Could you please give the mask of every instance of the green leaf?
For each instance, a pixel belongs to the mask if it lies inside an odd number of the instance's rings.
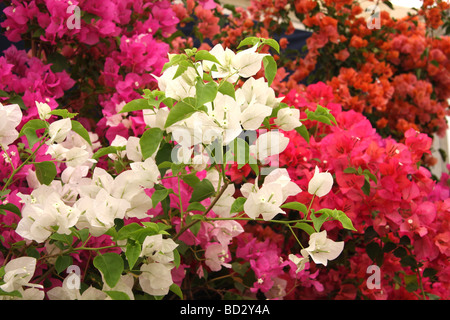
[[[40,254],[38,250],[37,251],[36,247],[29,247],[28,249],[27,247],[26,254],[27,256],[32,257],[38,259],[40,259]]]
[[[363,187],[361,188],[363,192],[366,196],[369,196],[370,195],[370,191],[371,187],[369,181],[365,180]]]
[[[55,270],[56,270],[58,274],[65,270],[71,265],[73,264],[73,258],[70,256],[58,256],[58,257],[55,263]]]
[[[8,99],[8,103],[11,104],[15,104],[19,105],[19,107],[23,110],[27,110],[27,107],[26,107],[22,97],[19,95],[15,95]]]
[[[81,123],[75,120],[71,120],[72,127],[72,131],[76,132],[79,135],[90,145],[92,145],[90,138],[89,133],[84,127]]]
[[[305,214],[307,214],[307,208],[304,204],[297,202],[289,202],[291,203],[286,203],[281,206],[282,209],[288,209],[295,210],[301,212]]]
[[[125,292],[117,291],[109,290],[111,291],[103,291],[113,300],[130,300],[130,298]]]
[[[249,269],[250,267],[250,263],[248,262],[243,263],[236,261],[231,264],[232,266],[233,271],[237,272],[239,275],[244,276]]]
[[[382,249],[378,243],[374,241],[373,241],[366,245],[366,251],[369,257],[380,267],[383,261],[383,253]]]
[[[110,154],[117,154],[119,150],[120,151],[126,150],[125,149],[125,147],[123,146],[107,146],[109,147],[105,147],[101,148],[94,153],[92,157],[93,159],[97,160],[101,157]]]
[[[131,233],[129,236],[132,240],[133,239],[142,244],[145,240],[147,236],[152,236],[160,233],[159,227],[156,224],[152,223],[154,225],[146,225],[146,227]]]
[[[198,183],[200,182],[200,179],[197,177],[195,172],[188,175],[182,176],[182,178],[181,179],[190,186],[193,187]]]
[[[432,268],[426,268],[423,272],[423,277],[433,278],[437,273],[437,270]]]
[[[406,255],[400,259],[400,262],[403,267],[410,267],[414,272],[417,267],[417,263],[416,259],[412,256],[410,255]]]
[[[369,178],[376,183],[377,183],[377,177],[373,174],[367,169],[366,168],[363,172],[363,174],[367,177],[365,178]]]
[[[179,77],[190,67],[191,67],[190,63],[187,61],[181,61],[179,65],[172,79],[173,80]]]
[[[165,127],[166,128],[176,123],[177,122],[187,118],[197,111],[197,109],[193,106],[183,101],[179,101],[178,103],[174,105],[170,111],[166,120]]]
[[[45,161],[41,162],[38,162],[34,163],[36,174],[38,180],[41,184],[50,185],[50,184],[54,179],[56,177],[57,173],[56,167],[54,163],[50,161]]]
[[[107,253],[98,255],[94,258],[93,263],[96,268],[103,274],[105,281],[109,287],[113,288],[117,284],[124,269],[124,261],[117,253],[109,252]]]
[[[64,243],[68,245],[72,245],[73,243],[73,236],[71,235],[62,234],[56,233],[52,233],[54,234],[50,235],[50,239],[63,242]]]
[[[124,106],[120,112],[121,113],[131,112],[146,109],[154,109],[155,106],[154,105],[149,103],[149,99],[137,99],[129,102]]]
[[[150,157],[157,151],[160,144],[164,136],[163,134],[164,132],[160,129],[156,127],[148,129],[143,133],[143,134],[140,139],[139,142],[141,148],[141,152],[144,160]]]
[[[342,225],[345,229],[356,231],[357,231],[354,227],[351,220],[343,211],[334,209],[332,212],[331,216],[334,220],[338,220]]]
[[[390,252],[394,250],[397,246],[395,243],[391,242],[388,242],[384,244],[383,248],[383,252]]]
[[[202,221],[204,218],[204,216],[199,214],[196,214],[192,215],[187,215],[186,218],[186,224],[190,224],[192,222],[196,220],[198,220]],[[194,223],[189,229],[194,235],[195,236],[197,235],[200,230],[201,226],[201,223]]]
[[[247,199],[244,197],[239,197],[235,199],[235,200],[231,206],[230,211],[230,213],[238,213],[244,211],[244,204]]]
[[[181,258],[180,254],[177,249],[174,249],[173,252],[174,257],[173,261],[175,268],[178,268],[179,267],[181,262]]]
[[[301,229],[308,233],[310,235],[316,232],[316,231],[312,226],[305,222],[298,222],[292,227],[296,228]]]
[[[85,228],[80,230],[73,229],[75,230],[72,230],[74,235],[83,242],[87,240],[90,234],[89,229]]]
[[[199,211],[204,212],[206,209],[201,203],[197,202],[193,202],[191,203],[190,203],[186,210],[186,212]]]
[[[197,102],[196,107],[200,107],[206,103],[214,101],[218,91],[218,87],[216,83],[214,82],[209,82],[205,84],[202,79],[198,79],[198,80],[195,85],[196,89]]]
[[[7,214],[3,211],[5,210],[9,211],[21,217],[21,212],[19,208],[15,205],[11,203],[7,203],[5,204],[1,204],[0,207],[0,214],[6,215]]]
[[[130,237],[131,234],[136,231],[144,228],[144,227],[138,224],[133,222],[122,227],[118,232],[117,236],[117,240],[124,240]]]
[[[195,55],[195,59],[196,61],[203,60],[207,60],[218,64],[221,65],[221,64],[217,59],[216,57],[206,50],[199,50]]]
[[[265,76],[268,82],[269,87],[270,86],[275,78],[277,71],[277,65],[273,57],[271,56],[264,56],[263,61],[264,70],[265,72]]]
[[[19,134],[19,137],[25,135],[28,141],[29,146],[31,149],[34,145],[39,139],[36,133],[37,130],[43,129],[48,127],[48,123],[40,119],[32,119],[25,123],[21,130]]]
[[[52,65],[50,66],[51,70],[55,73],[65,71],[63,70],[69,71],[70,67],[70,66],[66,58],[61,54],[57,52],[52,52],[54,53],[50,53],[47,57],[47,63]]]
[[[319,105],[317,105],[317,109],[313,112],[309,110],[305,111],[307,115],[307,119],[316,121],[331,125],[332,123],[337,124],[337,123],[334,116],[332,115],[328,109],[323,107]]]
[[[310,140],[310,136],[308,130],[305,125],[302,125],[294,129],[298,132],[296,133],[298,133],[305,139],[308,144]]]
[[[311,220],[313,221],[314,229],[319,233],[322,225],[326,220],[329,216],[327,213],[323,213],[319,216],[316,215],[314,211],[311,211]]]
[[[232,160],[238,164],[238,169],[241,169],[245,164],[249,163],[250,159],[250,148],[246,140],[240,138],[236,138],[229,146],[232,147],[232,152],[234,153],[233,158]]]
[[[343,170],[344,173],[357,174],[357,170],[356,169],[352,167],[349,167]]]
[[[54,109],[56,110],[52,110],[49,114],[59,116],[63,118],[72,118],[79,114],[77,113],[72,113],[65,109]]]
[[[225,95],[227,95],[233,98],[234,99],[236,99],[235,94],[235,89],[233,84],[227,81],[222,81],[219,86],[218,89],[218,91]]]
[[[215,189],[211,182],[207,179],[203,179],[193,187],[193,190],[189,203],[195,202],[199,202],[214,195],[215,193]]]
[[[391,2],[387,0],[383,0],[383,3],[388,6],[391,10],[394,10],[394,8]]]
[[[25,133],[24,131],[27,129],[31,129],[35,131],[40,129],[47,128],[48,124],[44,120],[38,119],[34,119],[27,121],[22,128],[19,134],[19,137],[23,136]]]
[[[169,194],[169,190],[165,188],[161,189],[155,190],[151,197],[152,203],[153,208],[155,208],[157,205],[159,203],[165,199]]]
[[[174,293],[183,300],[183,294],[180,287],[177,284],[173,283],[169,288],[170,291]]]
[[[125,255],[128,261],[129,266],[130,270],[133,269],[134,266],[136,262],[140,255],[141,251],[142,248],[140,243],[133,241],[129,239],[127,242]]]
[[[22,294],[17,290],[11,291],[13,292],[9,292],[3,291],[1,288],[0,291],[0,296],[8,296],[22,298]]]
[[[237,48],[238,49],[242,47],[243,46],[248,45],[253,46],[260,42],[260,38],[256,37],[248,37],[246,38],[240,42]]]
[[[264,39],[262,42],[262,44],[268,45],[274,49],[275,49],[277,53],[280,53],[280,47],[277,41],[273,39]]]
[[[187,61],[188,57],[184,54],[175,54],[177,55],[173,55],[170,59],[170,61],[164,64],[162,71],[164,71],[168,68],[174,65],[177,65],[184,61]]]

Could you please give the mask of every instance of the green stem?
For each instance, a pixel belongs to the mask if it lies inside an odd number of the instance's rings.
[[[13,171],[2,189],[2,192],[6,190],[6,189],[11,183],[14,177],[25,165],[29,163],[31,159],[35,156],[37,152],[45,143],[45,139],[42,139],[42,140],[37,148],[31,153],[27,159],[23,162],[15,169]]]
[[[225,218],[219,217],[211,218],[207,217],[206,216],[205,221],[211,221],[230,220],[235,220],[254,221],[258,221],[270,223],[276,223],[281,224],[288,225],[292,223],[303,222],[311,222],[312,224],[312,220],[305,220],[303,219],[286,221],[282,220],[265,220],[261,218],[257,218],[243,217],[239,216],[237,217],[233,217]]]
[[[225,182],[221,189],[214,199],[202,215],[206,218],[206,216],[211,210],[228,187],[228,182]],[[173,237],[173,241],[175,241],[183,233],[191,227],[197,223],[201,221],[202,220],[196,219],[191,222],[183,227],[181,227],[179,232]]]
[[[184,214],[182,201],[181,192],[180,178],[178,177],[177,176],[178,190],[179,205],[180,211],[180,227],[184,226],[183,225],[183,222]]]
[[[291,224],[287,224],[287,225],[294,237],[298,243],[302,248],[303,250],[304,248],[302,244],[298,238],[294,231],[290,225]]]
[[[307,217],[309,212],[310,212],[311,207],[314,201],[316,194],[314,193],[310,203],[308,207],[307,212],[305,216],[305,220],[306,218]]]

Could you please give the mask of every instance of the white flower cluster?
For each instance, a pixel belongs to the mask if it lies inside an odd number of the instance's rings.
[[[206,70],[212,78],[235,83],[241,78],[245,78],[245,83],[234,92],[234,96],[223,93],[219,90],[212,101],[205,103],[206,109],[197,111],[188,117],[173,124],[166,128],[164,127],[170,111],[165,107],[153,110],[144,110],[144,119],[149,126],[163,129],[172,134],[173,139],[182,147],[182,161],[186,163],[194,151],[193,146],[210,144],[218,138],[225,147],[242,133],[249,130],[258,130],[265,119],[271,115],[274,109],[278,107],[283,98],[277,98],[274,91],[263,78],[255,79],[254,77],[261,68],[261,60],[268,54],[261,54],[257,52],[257,45],[245,50],[235,53],[218,44],[208,52],[213,55],[219,63],[206,60],[195,63],[195,67],[189,67],[179,76],[175,77],[180,67],[176,65],[170,66],[160,77],[156,77],[160,90],[165,92],[165,96],[178,101],[188,98],[197,98],[198,94],[196,86],[200,82],[204,82],[201,76]],[[252,147],[251,152],[257,159],[262,161],[272,155],[280,154],[286,147],[288,139],[276,129],[262,136]],[[281,130],[292,130],[301,126],[299,110],[291,108],[281,108],[278,112],[275,122]],[[207,160],[207,156],[200,151],[200,156],[196,158],[199,162]]]
[[[54,180],[50,186],[40,185],[29,195],[19,194],[24,204],[22,211],[22,218],[17,227],[16,232],[26,239],[42,243],[53,233],[71,234],[70,228],[75,226],[79,229],[88,228],[92,236],[100,236],[114,226],[114,220],[135,217],[141,219],[147,217],[147,211],[152,208],[152,202],[145,192],[145,188],[152,188],[159,178],[160,173],[153,158],[149,158],[142,162],[133,162],[130,170],[124,171],[114,178],[111,174],[99,167],[95,168],[91,178],[86,177],[88,167],[77,167],[78,171],[68,166],[62,174],[62,181]]]

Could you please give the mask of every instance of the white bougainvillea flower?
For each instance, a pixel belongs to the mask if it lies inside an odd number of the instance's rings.
[[[211,73],[211,77],[215,79],[223,78],[227,78],[227,81],[234,83],[238,80],[239,76],[234,68],[232,64],[234,59],[236,55],[233,51],[228,48],[224,49],[221,44],[216,44],[209,52],[218,60],[220,64],[219,64],[206,60],[203,61],[203,66],[204,70]],[[211,71],[214,64],[216,67],[217,71]]]
[[[71,276],[66,276],[61,287],[54,287],[47,292],[47,296],[49,300],[107,300],[109,296],[101,290],[91,286],[85,290],[81,294],[79,289],[75,288],[71,288],[69,284],[71,280]],[[108,289],[111,290],[107,285],[104,285],[104,289]],[[122,280],[119,280],[117,287]],[[122,291],[121,289],[116,291]]]
[[[140,162],[143,160],[139,137],[130,136],[127,141],[126,146],[126,155],[129,160],[136,162]]]
[[[231,64],[234,69],[237,70],[238,74],[243,78],[248,78],[254,76],[261,68],[262,59],[269,54],[261,54],[257,52],[258,44],[257,44],[252,47],[248,49],[238,52],[233,58]]]
[[[0,144],[4,149],[13,142],[17,139],[19,134],[16,128],[20,123],[23,115],[19,105],[15,104],[9,105],[2,105],[0,102]]]
[[[74,206],[83,213],[80,216],[76,225],[79,228],[88,228],[90,232],[93,236],[99,236],[103,234],[112,227],[114,226],[114,219],[124,219],[127,210],[131,208],[131,204],[126,199],[119,199],[112,196],[104,189],[100,187],[100,189],[94,198],[87,196],[83,196],[78,199]]]
[[[50,107],[47,103],[41,102],[36,101],[35,103],[38,111],[38,114],[41,120],[48,120],[51,116],[50,112],[52,111]]]
[[[271,108],[276,108],[285,97],[276,98],[275,92],[269,85],[264,78],[260,78],[256,79],[251,77],[244,82],[244,83],[236,92],[236,100],[241,104],[243,109],[244,109],[253,102],[267,106]]]
[[[304,252],[305,255],[302,257],[298,257],[298,256],[290,253],[288,257],[290,261],[291,261],[297,266],[296,273],[297,273],[305,269],[306,263],[309,262],[309,255],[307,251]]]
[[[212,209],[217,215],[224,218],[228,218],[237,214],[238,213],[234,213],[232,214],[230,213],[231,207],[233,203],[235,200],[234,195],[235,191],[235,187],[234,184],[229,184],[222,195],[217,201]]]
[[[302,250],[302,254],[305,256],[306,253],[308,253],[316,264],[322,264],[325,266],[327,265],[327,261],[336,259],[342,251],[344,247],[344,242],[342,241],[336,242],[328,238],[326,230],[320,232],[311,234],[309,241],[309,247]]]
[[[165,125],[170,109],[166,107],[161,107],[163,108],[155,109],[146,109],[142,110],[145,124],[149,126],[151,128],[155,128],[155,127],[159,128],[163,131],[165,129]]]
[[[286,214],[280,207],[286,200],[290,196],[295,195],[302,191],[301,189],[296,183],[292,182],[286,169],[282,168],[277,168],[265,177],[263,185],[259,188],[257,184],[246,183],[242,185],[240,190],[243,196],[247,198],[244,204],[244,210],[247,215],[252,218],[257,218],[261,214],[264,220],[270,220],[279,213]]]
[[[33,284],[29,283],[33,276],[35,271],[36,265],[37,260],[32,257],[19,257],[8,262],[4,268],[5,273],[3,277],[4,284],[0,285],[0,289],[6,292],[12,292],[17,290],[22,291],[24,287],[43,288],[43,285]]]
[[[246,108],[242,110],[240,118],[240,122],[242,126],[245,130],[257,130],[261,125],[263,121],[266,117],[270,116],[272,112],[271,108],[263,104],[253,101],[246,107]]]
[[[290,131],[302,125],[299,119],[300,117],[300,112],[298,109],[292,108],[282,108],[277,112],[277,117],[274,121],[275,124],[281,129],[285,131]]]
[[[185,148],[189,148],[195,145],[202,144],[208,145],[218,138],[223,137],[223,130],[214,119],[205,112],[195,112],[186,119],[179,121],[172,125],[166,128],[167,132],[172,134],[172,139]],[[173,159],[174,163],[177,159]]]
[[[264,220],[270,220],[278,214],[281,213],[285,213],[280,207],[283,203],[283,193],[281,188],[274,188],[274,185],[280,187],[276,184],[264,184],[261,188],[249,193],[248,197],[244,204],[244,211],[249,217],[254,219],[259,217],[261,215]]]
[[[71,234],[70,228],[76,224],[81,213],[78,209],[67,205],[62,201],[61,196],[52,186],[41,185],[29,195],[24,195],[18,192],[18,196],[21,197],[21,202],[25,204],[22,209],[22,218],[19,222],[15,231],[24,238],[29,240],[33,240],[39,243],[45,242],[52,233],[56,232],[60,234]]]
[[[143,242],[140,257],[148,257],[148,262],[171,263],[174,259],[174,251],[178,245],[171,239],[164,239],[161,234],[156,234],[158,235],[147,236]]]
[[[271,156],[279,154],[285,150],[289,143],[289,138],[285,137],[284,134],[278,131],[270,131],[260,135],[256,140],[254,144],[250,146],[250,154],[253,154],[258,160],[263,161],[267,158]]]
[[[173,264],[169,264],[157,263],[154,262],[150,263],[143,263],[140,269],[141,273],[139,277],[139,283],[143,291],[151,295],[158,296],[162,296],[168,294],[170,287],[173,283],[171,272],[174,266]]]
[[[86,163],[86,161],[91,160],[92,162],[90,163],[95,163],[96,161],[92,159],[89,159],[89,152],[84,148],[77,147],[73,147],[65,153],[66,163],[67,166],[71,167],[75,167],[80,166]]]
[[[66,118],[58,120],[50,124],[49,129],[49,135],[50,139],[47,144],[51,144],[55,142],[60,143],[64,141],[71,130],[72,128],[71,120],[69,118]]]
[[[264,180],[264,185],[273,184],[277,184],[276,188],[281,188],[283,196],[283,203],[290,196],[296,195],[302,191],[301,189],[295,182],[291,181],[288,171],[284,168],[276,168],[267,175]]]
[[[134,162],[130,164],[131,170],[135,173],[135,177],[134,181],[128,181],[131,183],[137,184],[145,188],[152,188],[156,182],[158,182],[160,176],[160,172],[156,163],[153,158],[149,157],[145,161],[141,162]]]
[[[208,114],[216,123],[219,127],[223,129],[223,137],[222,135],[223,144],[226,145],[237,137],[242,131],[240,120],[241,116],[241,109],[236,100],[229,96],[218,92],[215,99],[214,99],[213,103],[207,103],[206,106],[208,110]]]
[[[203,74],[203,69],[201,64],[197,63],[196,67],[197,71],[192,67],[189,67],[179,76],[174,79],[179,66],[175,65],[170,67],[165,70],[163,74],[159,77],[152,75],[157,79],[159,88],[160,90],[165,92],[165,96],[172,98],[178,101],[188,97],[195,97],[196,93],[195,85],[198,74]]]
[[[309,182],[308,187],[308,191],[310,194],[314,194],[319,197],[321,197],[327,194],[331,191],[333,184],[333,178],[331,174],[327,172],[320,172],[320,170],[316,165],[315,170],[315,172],[313,177]]]

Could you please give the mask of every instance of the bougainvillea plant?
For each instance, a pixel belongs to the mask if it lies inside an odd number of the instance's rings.
[[[231,267],[237,253],[230,250],[233,238],[244,231],[239,221],[265,221],[281,225],[295,234],[294,229],[305,229],[310,234],[309,245],[288,257],[299,273],[310,260],[326,266],[328,261],[336,259],[343,250],[344,242],[331,240],[323,228],[325,220],[339,221],[342,228],[355,230],[351,221],[343,211],[325,208],[315,211],[310,204],[286,201],[300,192],[307,192],[318,198],[325,198],[335,183],[330,173],[316,170],[305,191],[291,181],[287,169],[275,166],[277,157],[290,142],[280,130],[294,130],[302,127],[298,111],[281,102],[269,85],[276,73],[276,64],[271,55],[259,53],[259,47],[267,45],[278,51],[278,43],[270,39],[248,38],[240,44],[251,47],[236,53],[219,45],[210,50],[188,50],[183,54],[171,55],[160,77],[156,76],[159,89],[145,91],[143,97],[125,104],[121,112],[142,112],[148,128],[139,136],[119,139],[123,144],[100,147],[91,140],[92,135],[65,109],[52,109],[48,104],[36,102],[39,118],[26,121],[19,131],[15,130],[23,119],[19,105],[2,105],[3,121],[1,140],[5,166],[10,167],[2,189],[3,228],[10,226],[2,234],[3,259],[1,293],[3,298],[48,299],[134,299],[135,295],[151,299],[163,297],[171,292],[183,298],[183,280],[185,272],[193,268],[200,279],[207,272],[213,273]],[[250,166],[256,178],[236,187],[225,172],[234,164]],[[334,120],[328,110],[322,108],[309,116]],[[256,281],[259,286],[272,289],[271,280],[260,274]],[[284,219],[287,209],[299,211],[299,219]],[[253,78],[263,63],[267,81]],[[16,141],[29,145],[19,153],[15,147]],[[187,265],[191,252],[198,265]]]

